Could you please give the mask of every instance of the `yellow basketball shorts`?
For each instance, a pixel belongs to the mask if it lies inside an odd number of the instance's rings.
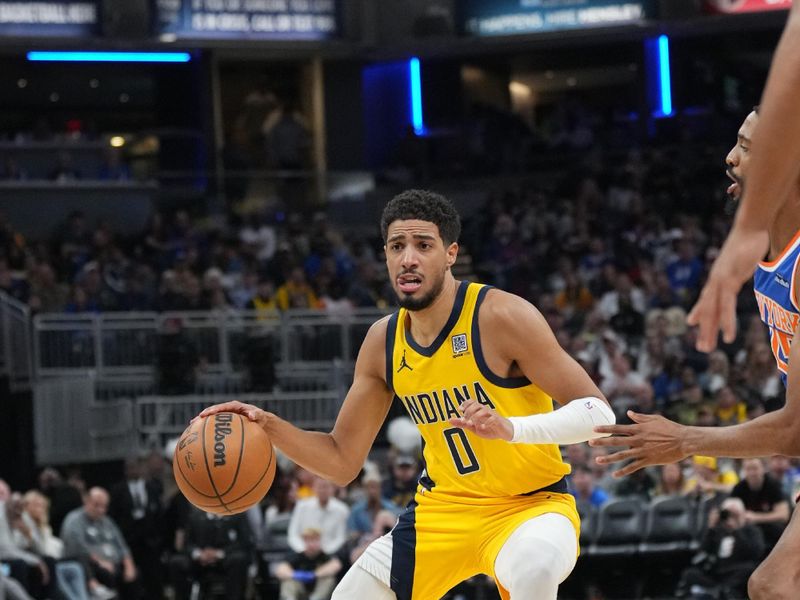
[[[577,540],[581,527],[574,500],[570,494],[542,491],[531,495],[489,499],[443,498],[422,488],[407,509],[401,514],[391,534],[392,544],[390,585],[399,600],[438,600],[449,590],[459,583],[481,573],[494,577],[494,562],[501,548],[512,533],[524,522],[547,513],[557,513],[565,516],[573,523]],[[508,598],[506,591],[499,587],[502,598]]]

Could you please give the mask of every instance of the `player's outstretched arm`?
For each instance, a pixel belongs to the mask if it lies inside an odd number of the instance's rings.
[[[781,409],[763,415],[742,424],[725,427],[693,427],[681,425],[658,415],[648,415],[631,412],[627,413],[635,424],[626,425],[598,426],[596,432],[615,436],[590,440],[592,446],[627,447],[615,453],[597,458],[599,463],[608,464],[627,460],[632,461],[615,472],[614,477],[622,477],[647,466],[675,462],[694,454],[735,458],[759,457],[777,454],[796,456],[800,453],[800,360],[800,343],[792,345],[789,363],[786,403]]]
[[[359,474],[370,448],[389,410],[394,395],[385,383],[385,353],[386,319],[382,319],[371,327],[362,345],[356,363],[353,383],[347,394],[333,429],[330,433],[314,432],[301,429],[274,414],[242,402],[230,402],[209,407],[200,413],[199,417],[227,411],[238,413],[257,423],[266,431],[274,445],[300,466],[340,485],[346,485]]]
[[[767,231],[800,173],[800,112],[796,108],[800,100],[800,6],[796,2],[792,7],[788,20],[775,53],[759,111],[759,123],[752,140],[750,165],[743,197],[732,229],[711,271],[697,303],[689,315],[689,324],[699,326],[697,348],[708,353],[716,347],[719,331],[722,330],[724,340],[729,343],[734,340],[736,332],[736,297],[741,287],[752,275],[758,261],[764,257],[768,247]]]
[[[471,400],[461,404],[462,417],[449,420],[451,424],[486,438],[516,442],[541,444],[550,443],[561,444],[578,443],[602,435],[593,429],[597,424],[614,424],[614,414],[601,392],[581,366],[561,348],[543,316],[529,303],[517,296],[497,290],[490,290],[480,310],[479,317],[479,330],[492,332],[492,336],[482,337],[487,363],[495,362],[495,368],[517,365],[524,375],[563,407],[549,413],[504,418],[492,409]]]

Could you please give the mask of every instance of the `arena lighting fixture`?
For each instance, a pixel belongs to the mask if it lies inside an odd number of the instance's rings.
[[[659,74],[660,96],[660,112],[662,116],[668,116],[672,114],[673,110],[672,104],[671,81],[670,64],[669,41],[668,36],[663,34],[658,37],[658,62]]]
[[[414,130],[417,135],[421,135],[425,133],[422,105],[422,90],[421,81],[420,62],[417,57],[413,57],[409,61],[410,101],[411,99],[411,119]]]
[[[110,138],[109,142],[111,146],[115,148],[119,148],[125,145],[125,138],[121,136],[114,136]]]
[[[27,53],[27,61],[40,62],[52,61],[59,62],[103,62],[156,63],[186,63],[191,61],[191,55],[186,52],[105,52],[83,51],[31,51]]]

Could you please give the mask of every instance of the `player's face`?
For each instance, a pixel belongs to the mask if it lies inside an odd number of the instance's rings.
[[[733,182],[727,189],[727,193],[736,200],[739,200],[743,191],[749,159],[750,149],[752,137],[758,118],[758,114],[754,111],[750,113],[742,124],[737,135],[737,143],[729,152],[726,158],[726,172],[728,176]]]
[[[458,244],[453,243],[446,247],[435,224],[420,220],[399,220],[389,224],[385,249],[389,276],[401,306],[412,311],[422,310],[430,306],[443,290],[446,273],[457,258]]]

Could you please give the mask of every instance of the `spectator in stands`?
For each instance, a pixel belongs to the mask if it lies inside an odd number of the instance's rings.
[[[617,482],[614,478],[611,471],[607,465],[598,463],[596,459],[609,453],[609,449],[602,447],[590,448],[590,459],[587,466],[591,469],[594,479],[595,485],[610,494],[614,496]]]
[[[769,403],[782,396],[784,391],[779,374],[775,367],[775,360],[770,348],[764,340],[764,333],[760,331],[761,335],[760,340],[752,346],[747,356],[746,365],[744,373],[744,386],[756,398],[765,403]]]
[[[782,455],[775,455],[769,458],[768,469],[769,475],[780,484],[785,497],[788,498],[793,506],[800,484],[800,480],[797,469],[793,466],[789,457]]]
[[[715,394],[728,384],[730,376],[730,362],[727,355],[722,350],[716,350],[709,355],[709,365],[708,370],[701,374],[699,380],[702,387],[705,392],[710,395]]]
[[[604,490],[596,485],[591,469],[585,466],[580,466],[573,469],[570,479],[570,493],[575,497],[576,503],[599,507],[606,503],[610,497],[606,490]]]
[[[76,561],[61,560],[63,556],[63,542],[58,538],[54,536],[48,520],[49,503],[46,497],[38,491],[32,490],[24,494],[23,501],[22,526],[18,530],[28,545],[28,550],[35,553],[46,560],[53,573],[58,590],[65,600],[89,600],[86,574],[81,564]],[[95,594],[94,600],[99,600],[99,594]],[[94,587],[97,588],[97,582],[93,582]]]
[[[292,512],[288,530],[288,544],[296,552],[302,552],[305,546],[302,536],[302,532],[310,528],[318,529],[321,533],[321,540],[322,550],[329,555],[335,555],[343,546],[347,538],[347,521],[349,517],[349,507],[343,502],[334,497],[334,484],[320,477],[315,477],[313,488],[315,495],[297,502]]]
[[[185,333],[180,318],[172,317],[164,321],[162,331],[158,338],[156,361],[156,367],[159,393],[166,395],[178,395],[190,393],[194,391],[196,376],[196,371],[199,365],[199,357],[195,346]]]
[[[623,310],[631,310],[643,316],[646,308],[645,298],[642,290],[635,286],[628,275],[624,273],[619,273],[614,276],[614,286],[612,291],[607,292],[602,296],[598,305],[598,309],[605,319],[609,321]]]
[[[37,598],[44,598],[46,593],[51,591],[51,569],[43,557],[23,547],[28,544],[18,544],[18,535],[25,527],[22,521],[22,503],[21,496],[17,493],[12,493],[5,481],[0,480],[0,561],[9,565],[11,576],[22,584],[29,593]]]
[[[239,238],[243,245],[242,250],[244,254],[252,256],[257,260],[260,265],[265,265],[274,257],[277,247],[277,235],[274,227],[267,223],[266,215],[256,213],[249,217],[245,225],[239,232]]]
[[[630,360],[624,353],[618,353],[612,360],[612,371],[609,377],[603,380],[600,387],[618,416],[623,416],[628,409],[641,404],[644,399],[652,396],[652,389],[645,379],[635,371],[632,370]]]
[[[644,501],[648,503],[653,496],[656,486],[656,482],[652,475],[646,470],[642,469],[631,475],[619,481],[614,492],[618,497],[635,496],[639,497]]]
[[[376,515],[383,509],[398,515],[401,509],[390,501],[382,497],[381,493],[382,481],[380,474],[374,470],[368,470],[361,479],[365,494],[365,498],[357,502],[352,506],[347,526],[351,538],[358,538],[373,531]]]
[[[736,392],[731,386],[725,385],[716,392],[715,425],[726,426],[742,423],[748,419],[747,414],[747,407],[745,403],[740,400]]]
[[[64,556],[81,562],[89,577],[90,592],[94,595],[108,597],[108,589],[121,595],[123,600],[139,600],[141,592],[138,581],[137,570],[129,549],[118,527],[107,515],[110,497],[105,489],[98,487],[90,488],[84,498],[84,506],[69,513],[64,520],[61,532],[61,538],[64,544]]]
[[[34,267],[32,275],[30,279],[31,287],[31,295],[36,296],[39,300],[39,312],[59,312],[64,310],[69,293],[67,286],[58,282],[55,271],[48,262],[42,262]]]
[[[264,511],[264,528],[269,529],[273,522],[286,519],[288,528],[288,523],[297,500],[297,490],[298,486],[297,479],[290,473],[286,473],[279,471],[275,477],[275,483],[273,483],[268,495],[269,504]]]
[[[697,455],[691,458],[692,471],[686,481],[686,493],[695,497],[718,497],[727,496],[738,482],[738,478],[734,472],[727,468],[721,469],[717,458]]]
[[[677,244],[677,258],[666,267],[666,272],[671,288],[679,297],[684,305],[688,306],[694,298],[703,270],[703,262],[697,253],[694,243],[687,239],[681,239]]]
[[[139,457],[130,457],[125,462],[125,479],[111,488],[110,493],[109,515],[119,528],[131,552],[134,562],[137,566],[148,598],[158,598],[162,593],[161,571],[162,533],[161,515],[162,511],[160,491],[151,481],[147,480],[144,461]]]
[[[292,308],[309,309],[318,308],[319,302],[315,293],[306,278],[304,270],[300,267],[293,268],[287,281],[283,285],[278,288],[275,298],[277,306],[281,310],[286,310]]]
[[[217,577],[225,583],[226,598],[233,600],[242,600],[245,594],[248,570],[252,557],[252,533],[246,515],[240,513],[229,517],[222,517],[193,508],[186,524],[184,553],[173,556],[170,562],[170,578],[172,582],[176,600],[189,600],[192,581],[205,582],[210,578]]]
[[[762,460],[758,458],[750,458],[744,460],[742,464],[743,479],[731,490],[731,496],[742,500],[747,511],[746,518],[748,523],[757,525],[762,531],[768,550],[772,548],[780,537],[789,520],[790,513],[789,500],[784,494],[780,483],[767,474]]]
[[[278,317],[275,289],[273,281],[267,278],[259,279],[255,295],[247,302],[245,308],[249,310],[256,310],[259,319],[274,318]]]
[[[590,453],[591,451],[588,445],[589,444],[581,443],[579,444],[571,444],[566,446],[565,454],[566,458],[565,459],[567,463],[571,465],[573,469],[582,466],[590,466]]]
[[[81,491],[76,487],[65,481],[57,470],[51,467],[46,467],[41,472],[38,479],[39,489],[50,501],[50,511],[49,516],[53,531],[60,531],[64,519],[68,513],[77,508],[81,507],[83,503]]]
[[[406,507],[413,497],[416,492],[417,482],[419,474],[419,470],[417,459],[413,456],[403,453],[398,453],[393,459],[390,473],[390,477],[383,481],[382,496],[400,508]]]
[[[594,303],[594,299],[591,293],[578,276],[576,272],[571,268],[563,274],[564,284],[562,288],[555,296],[555,305],[564,315],[568,319],[587,312],[591,309]]]
[[[679,463],[671,463],[659,467],[659,479],[653,493],[654,497],[665,496],[677,496],[684,495],[687,491],[687,484],[683,469]]]
[[[343,317],[351,315],[355,307],[350,299],[345,294],[345,286],[340,279],[333,278],[321,288],[320,299],[320,307],[323,308],[327,315],[334,317]]]
[[[748,522],[744,505],[740,498],[728,498],[722,502],[721,510],[713,510],[709,518],[709,527],[702,542],[700,552],[693,561],[693,565],[684,571],[676,592],[677,598],[720,598],[747,598],[747,581],[763,556],[765,548],[763,536],[760,530]]]
[[[281,581],[280,594],[280,600],[329,600],[337,581],[337,576],[342,568],[342,562],[335,556],[331,556],[322,550],[320,529],[308,528],[301,533],[304,545],[303,550],[289,556],[275,566],[275,576]]]

